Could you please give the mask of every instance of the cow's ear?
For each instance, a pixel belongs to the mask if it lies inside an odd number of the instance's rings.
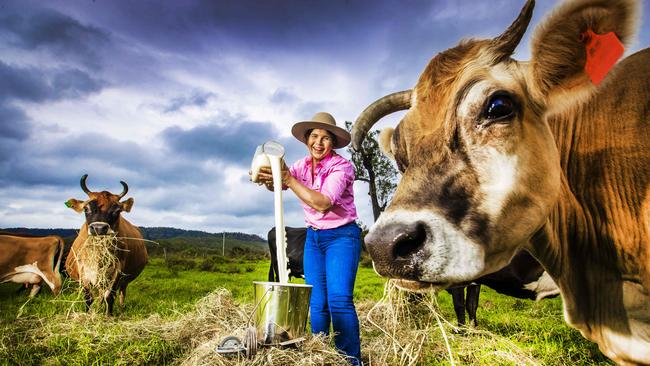
[[[85,201],[81,201],[76,199],[71,198],[65,202],[65,204],[68,208],[72,208],[74,210],[78,213],[81,213],[83,210]]]
[[[130,212],[134,202],[134,198],[130,198],[122,202],[120,202],[120,204],[122,211],[126,212]]]
[[[393,149],[392,137],[395,130],[389,127],[390,128],[385,128],[381,130],[379,137],[379,144],[381,152],[389,158],[395,160]]]
[[[625,45],[631,43],[637,27],[638,8],[635,0],[579,0],[565,3],[557,8],[536,28],[531,42],[532,54],[528,76],[532,94],[539,101],[554,109],[563,105],[572,105],[588,97],[595,90],[594,83],[585,69],[587,57],[587,47],[592,39],[592,34],[603,35],[612,32]],[[607,63],[596,60],[596,67],[602,67]]]

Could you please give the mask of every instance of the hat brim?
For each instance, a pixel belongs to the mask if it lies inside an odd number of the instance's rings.
[[[336,136],[336,144],[332,147],[335,149],[343,148],[349,144],[351,140],[351,136],[348,131],[340,127],[325,123],[313,121],[301,121],[293,125],[291,132],[294,137],[305,144],[307,144],[305,135],[308,130],[313,129],[324,129]]]

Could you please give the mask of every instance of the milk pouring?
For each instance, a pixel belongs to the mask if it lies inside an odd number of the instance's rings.
[[[288,274],[286,252],[286,236],[283,216],[282,193],[282,184],[281,171],[283,164],[283,158],[285,151],[282,145],[274,141],[269,141],[257,147],[251,166],[251,180],[258,183],[258,175],[261,167],[271,167],[273,178],[275,219],[276,235],[276,254],[278,265],[278,275],[280,283],[288,283]]]

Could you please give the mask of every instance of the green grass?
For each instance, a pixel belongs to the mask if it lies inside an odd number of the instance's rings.
[[[184,359],[191,350],[191,342],[171,339],[162,332],[147,332],[145,327],[138,327],[139,322],[154,324],[171,324],[193,310],[197,301],[218,288],[227,288],[232,294],[233,307],[241,306],[249,311],[253,298],[253,281],[266,281],[269,261],[256,261],[234,260],[220,264],[219,271],[199,271],[200,259],[192,270],[183,270],[178,267],[170,267],[161,258],[153,258],[140,276],[128,288],[126,307],[122,312],[116,305],[116,317],[106,317],[97,313],[86,314],[76,284],[69,283],[63,294],[54,299],[46,287],[35,299],[27,301],[26,293],[16,295],[17,284],[0,284],[0,365],[34,365],[177,364]],[[523,363],[521,354],[534,363],[545,365],[581,365],[610,364],[599,352],[596,345],[583,339],[578,332],[568,327],[562,319],[562,306],[559,298],[535,302],[510,298],[483,287],[478,314],[479,331],[468,330],[463,334],[447,333],[456,364],[514,365]],[[355,300],[364,316],[373,304],[382,297],[385,280],[377,276],[370,268],[360,266],[355,289]],[[444,342],[433,319],[418,362],[422,365],[450,365]],[[362,345],[364,354],[383,351],[374,348],[373,341],[383,333],[366,323],[362,316]],[[437,296],[440,314],[450,322],[456,323],[450,294],[442,293]],[[503,354],[514,350],[517,356],[511,360]],[[426,308],[421,319],[426,319]]]

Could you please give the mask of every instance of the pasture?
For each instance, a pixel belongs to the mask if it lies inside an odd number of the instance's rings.
[[[172,261],[154,257],[139,278],[129,287],[125,311],[117,309],[115,318],[106,317],[99,311],[84,312],[77,285],[68,281],[62,295],[54,299],[47,289],[28,302],[25,294],[16,294],[17,284],[3,284],[0,288],[0,363],[6,365],[205,364],[213,363],[217,357],[220,364],[246,364],[245,360],[221,358],[210,351],[222,337],[231,334],[240,334],[245,327],[237,318],[245,318],[252,308],[252,280],[266,280],[269,260],[213,258],[216,265],[208,269],[204,259],[195,259],[195,263]],[[561,300],[557,298],[536,303],[503,296],[482,286],[479,314],[479,329],[455,332],[455,317],[450,295],[442,293],[423,302],[391,308],[391,301],[375,306],[382,297],[385,281],[365,265],[359,271],[355,294],[362,330],[362,351],[365,364],[441,365],[460,364],[511,365],[576,365],[611,364],[600,353],[595,345],[583,339],[578,332],[567,327],[562,320]],[[325,349],[308,352],[333,352],[333,347],[325,345]],[[268,355],[260,361],[264,364],[272,357]],[[310,358],[305,357],[301,362],[308,365]],[[400,310],[386,314],[388,308]],[[213,306],[222,310],[210,312]]]

